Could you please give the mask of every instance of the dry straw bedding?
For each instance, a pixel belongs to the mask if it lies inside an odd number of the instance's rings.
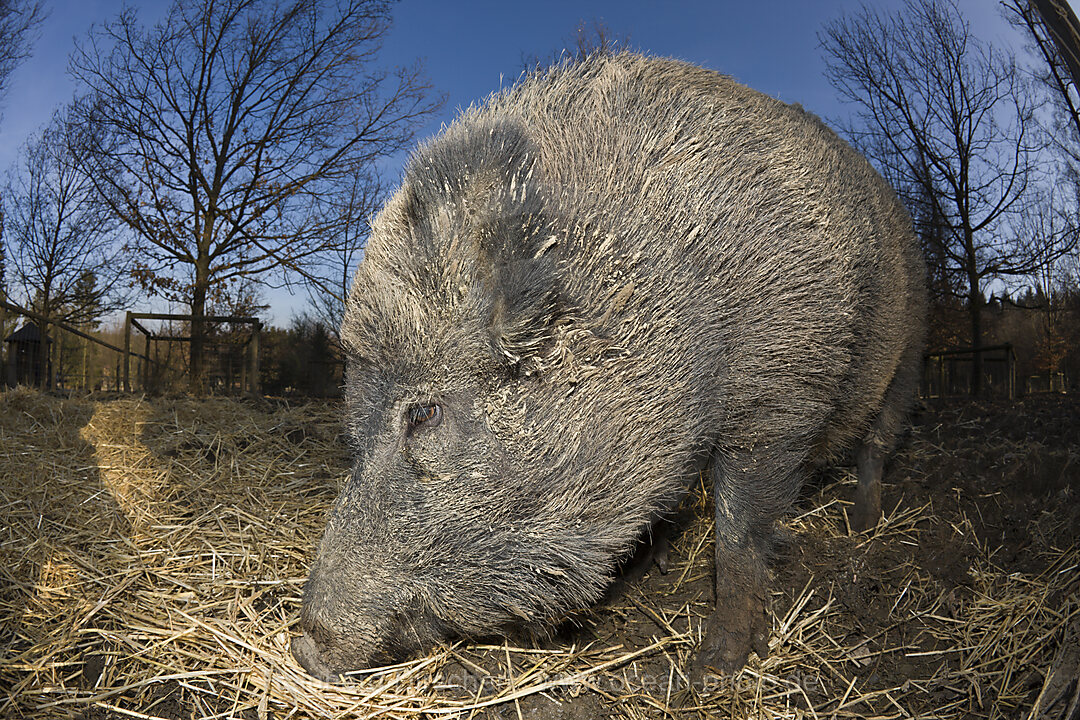
[[[551,637],[456,645],[403,665],[359,674],[343,686],[327,686],[306,676],[287,653],[308,560],[349,462],[337,405],[143,398],[63,399],[23,389],[0,393],[0,717],[152,718],[721,717],[801,718],[1022,717],[1038,706],[1062,709],[1070,700],[1075,675],[1080,551],[1062,538],[1075,537],[1076,514],[1053,516],[1054,508],[1075,504],[1076,446],[1068,446],[1043,464],[1063,471],[1023,511],[1031,519],[1021,542],[987,540],[992,522],[1014,522],[999,497],[1000,518],[986,518],[972,461],[1019,468],[1032,458],[1031,440],[991,436],[992,458],[983,458],[988,430],[943,439],[940,422],[923,423],[890,476],[891,512],[876,533],[853,536],[846,523],[852,480],[848,471],[828,472],[813,485],[787,526],[792,540],[777,562],[769,658],[752,660],[741,674],[691,686],[686,675],[709,602],[711,530],[704,502],[696,495],[674,540],[671,572],[623,581],[599,608],[573,614]],[[952,466],[939,462],[943,454],[973,456]]]

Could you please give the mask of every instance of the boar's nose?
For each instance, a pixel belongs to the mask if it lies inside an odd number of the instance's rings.
[[[291,650],[294,657],[297,661],[310,675],[325,682],[332,683],[340,682],[341,674],[329,666],[323,659],[316,643],[309,634],[305,633],[293,638],[291,644]]]

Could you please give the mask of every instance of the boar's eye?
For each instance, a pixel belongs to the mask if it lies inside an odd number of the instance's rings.
[[[406,414],[409,427],[412,429],[422,425],[429,427],[437,426],[441,421],[442,412],[439,404],[434,403],[430,404],[410,406]]]

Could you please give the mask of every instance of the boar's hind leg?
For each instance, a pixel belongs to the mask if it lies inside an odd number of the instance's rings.
[[[853,529],[858,533],[875,527],[881,517],[881,484],[886,457],[893,448],[915,400],[922,367],[920,346],[914,346],[905,353],[893,378],[884,395],[881,408],[868,434],[859,444],[856,449],[857,486],[855,507],[852,520]]]
[[[725,672],[735,672],[743,666],[751,649],[764,659],[767,653],[768,625],[766,613],[768,605],[768,577],[766,563],[776,518],[786,510],[798,488],[798,476],[803,462],[797,454],[762,451],[752,451],[713,458],[711,470],[715,503],[716,541],[715,610],[707,622],[706,634],[695,661],[694,673],[699,677],[709,668]]]

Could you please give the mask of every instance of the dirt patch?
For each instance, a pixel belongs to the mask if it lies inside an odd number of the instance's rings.
[[[1033,397],[1017,403],[958,403],[923,407],[908,441],[887,468],[884,523],[872,533],[852,534],[848,520],[856,483],[850,468],[832,468],[813,479],[780,536],[775,560],[769,652],[738,674],[692,682],[688,672],[711,602],[711,511],[705,493],[693,494],[672,533],[668,573],[662,575],[643,552],[597,607],[571,613],[547,635],[459,643],[403,665],[364,672],[336,687],[306,677],[287,652],[304,577],[328,507],[350,468],[338,406],[125,398],[66,400],[21,390],[0,395],[0,717],[149,718],[480,717],[484,718],[797,717],[1023,717],[1035,707],[1058,707],[1076,680],[1075,638],[1080,627],[1080,402],[1065,396]]]

